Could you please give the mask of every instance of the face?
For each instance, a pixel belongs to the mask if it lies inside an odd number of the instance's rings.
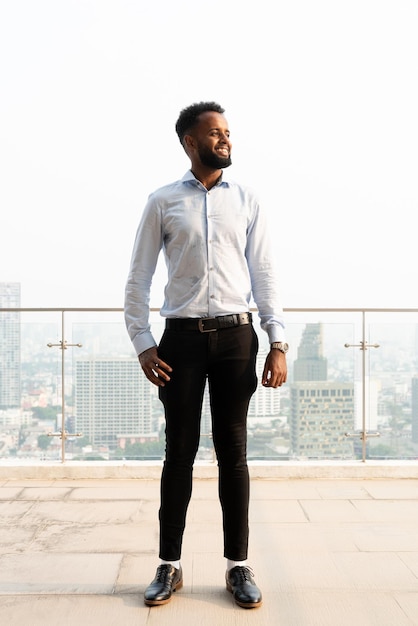
[[[230,139],[230,134],[227,122],[223,115],[215,112],[208,111],[201,114],[198,123],[193,131],[193,137],[195,141],[197,153],[202,165],[210,168],[217,169],[225,168],[231,165],[231,153],[232,145]]]

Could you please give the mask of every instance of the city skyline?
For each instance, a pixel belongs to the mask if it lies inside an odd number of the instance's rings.
[[[0,383],[5,382],[7,390],[13,389],[4,373],[9,370],[18,381],[21,395],[13,400],[10,395],[0,412],[0,457],[11,461],[17,458],[57,459],[62,451],[60,433],[63,428],[67,436],[66,459],[107,460],[114,458],[160,458],[163,453],[160,437],[163,424],[163,410],[156,393],[141,371],[126,333],[122,313],[79,313],[67,314],[65,322],[68,350],[60,350],[60,314],[55,313],[55,324],[50,313],[19,313],[12,319],[8,311],[0,315]],[[259,386],[251,401],[248,418],[248,447],[250,459],[331,458],[359,458],[364,415],[364,431],[374,439],[366,440],[370,458],[416,458],[418,454],[417,432],[418,324],[414,315],[399,314],[396,326],[391,315],[383,314],[369,316],[365,331],[369,340],[376,341],[366,352],[366,370],[362,366],[362,352],[354,340],[356,333],[355,314],[350,321],[345,313],[328,318],[328,322],[307,321],[307,313],[294,315],[290,326],[291,348],[288,354],[289,375],[287,383],[282,389],[269,390]],[[210,410],[206,394],[202,414],[200,459],[212,459]],[[7,305],[18,296],[19,284],[0,284]],[[257,368],[259,378],[268,345],[262,341],[264,333],[260,336],[260,347]],[[363,389],[365,393],[365,412],[362,403]],[[160,318],[155,326],[164,327]]]

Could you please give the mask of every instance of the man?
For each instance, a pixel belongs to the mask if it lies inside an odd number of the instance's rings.
[[[166,454],[161,478],[160,529],[160,564],[155,578],[145,592],[145,604],[152,606],[165,604],[183,583],[180,559],[186,513],[192,490],[192,469],[199,442],[202,401],[206,380],[209,386],[213,441],[219,468],[219,494],[223,515],[224,555],[227,560],[226,585],[238,605],[248,609],[260,606],[262,597],[247,563],[248,535],[249,478],[246,454],[248,405],[257,385],[255,369],[258,340],[249,310],[252,295],[257,306],[262,328],[268,333],[271,349],[266,359],[262,379],[263,386],[275,388],[286,382],[287,372],[284,326],[265,217],[253,192],[227,179],[223,170],[231,165],[231,139],[223,108],[215,102],[200,102],[182,110],[176,124],[176,132],[191,162],[191,168],[182,179],[159,189],[150,196],[138,229],[126,288],[125,317],[128,331],[146,377],[159,388],[159,396],[164,406],[166,425]],[[166,318],[165,332],[157,348],[149,323],[149,298],[151,283],[161,248],[169,271],[161,315]]]

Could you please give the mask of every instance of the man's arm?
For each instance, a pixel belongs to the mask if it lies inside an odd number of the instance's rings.
[[[266,216],[259,204],[255,201],[251,220],[248,230],[246,252],[247,262],[251,278],[252,294],[257,307],[262,329],[268,334],[269,343],[285,341],[283,312],[279,288],[279,279],[271,242],[271,233],[268,227]]]
[[[138,355],[157,344],[152,335],[149,320],[149,304],[151,285],[162,244],[160,217],[158,208],[150,198],[145,208],[137,231],[131,259],[131,264],[125,290],[125,304],[124,309],[126,326],[135,350]]]

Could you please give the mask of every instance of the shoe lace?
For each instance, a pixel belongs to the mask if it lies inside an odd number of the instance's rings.
[[[252,579],[254,575],[253,569],[247,566],[238,566],[238,570],[237,573],[238,573],[240,577],[242,582],[252,582]]]
[[[159,566],[157,570],[156,579],[157,582],[162,583],[160,582],[165,583],[166,580],[171,570],[171,566],[167,564],[162,564],[164,565]]]

